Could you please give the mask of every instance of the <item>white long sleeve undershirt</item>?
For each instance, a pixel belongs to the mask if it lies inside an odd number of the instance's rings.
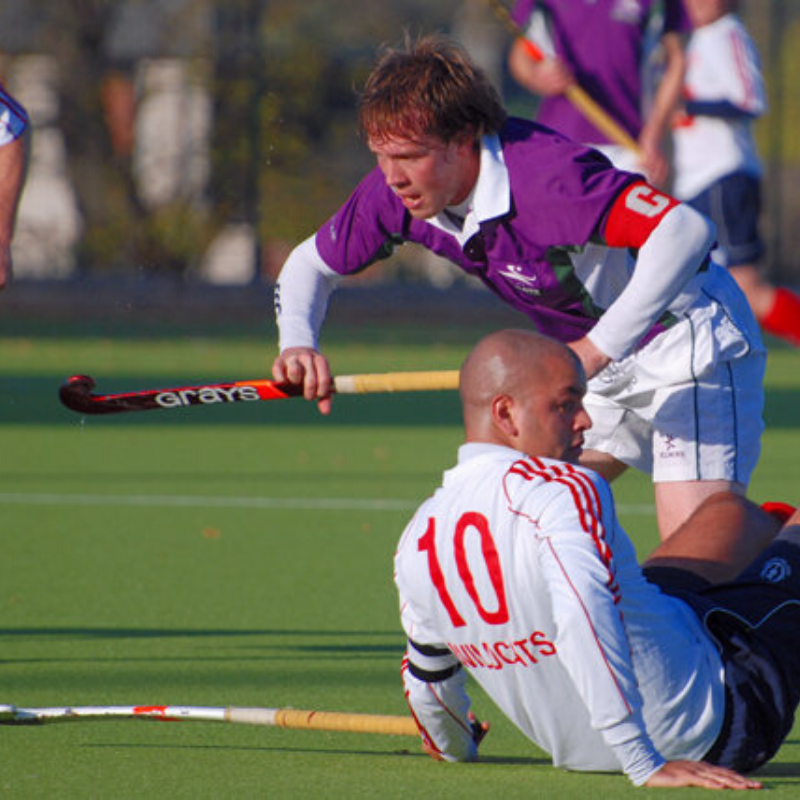
[[[589,333],[588,337],[592,343],[613,360],[618,360],[629,354],[640,340],[667,309],[675,313],[686,311],[696,299],[703,277],[696,274],[700,266],[698,253],[706,254],[714,241],[715,229],[712,222],[687,205],[677,205],[666,214],[639,250],[635,267],[627,285]]]
[[[291,347],[310,347],[318,350],[320,332],[327,310],[329,298],[341,279],[340,275],[327,266],[317,251],[315,237],[311,236],[295,248],[289,256],[282,269],[275,287],[275,309],[279,332],[279,347],[281,352]]]

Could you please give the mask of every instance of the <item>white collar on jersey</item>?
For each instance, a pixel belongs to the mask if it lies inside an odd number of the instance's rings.
[[[461,245],[478,231],[481,222],[504,215],[510,210],[511,204],[509,175],[504,160],[500,138],[496,133],[482,137],[481,143],[480,166],[478,178],[468,200],[468,209],[461,229],[449,218],[445,211],[427,220],[431,224],[456,237]]]
[[[503,445],[497,444],[477,442],[471,442],[460,445],[458,452],[458,464],[460,465],[474,459],[488,456],[496,458],[507,458],[511,457],[522,458],[526,458],[525,454],[512,448]]]
[[[451,480],[457,480],[456,476],[464,470],[482,469],[481,465],[490,462],[501,461],[510,462],[525,458],[525,454],[507,446],[497,444],[476,442],[464,443],[459,447],[457,464],[444,472],[443,481],[443,486],[448,486]]]

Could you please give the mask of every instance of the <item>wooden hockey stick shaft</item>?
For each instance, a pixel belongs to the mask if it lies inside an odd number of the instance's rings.
[[[356,394],[390,392],[454,390],[459,388],[459,371],[451,371],[403,372],[354,375],[334,377],[334,392],[341,394]]]
[[[419,731],[412,717],[287,709],[274,710],[273,721],[268,721],[271,709],[232,708],[228,710],[228,721],[254,724],[265,724],[291,729],[321,730],[396,735],[419,736]]]
[[[7,705],[0,707],[0,724],[23,725],[115,719],[143,719],[167,721],[213,721],[277,727],[301,730],[319,730],[390,735],[416,736],[420,733],[412,717],[360,713],[305,710],[286,708],[231,707],[211,707],[164,705],[134,706],[76,706],[23,708]]]
[[[612,140],[632,151],[638,156],[642,156],[641,148],[635,140],[599,105],[578,84],[572,84],[565,92],[568,99],[583,115]],[[533,61],[539,62],[545,60],[545,55],[537,45],[526,37],[525,33],[513,19],[504,4],[498,0],[488,0],[497,17],[505,26],[511,35],[521,41],[527,53]]]

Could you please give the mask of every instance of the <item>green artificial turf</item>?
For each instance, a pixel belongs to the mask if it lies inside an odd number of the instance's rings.
[[[101,390],[111,391],[265,375],[272,357],[270,338],[115,337],[70,339],[16,333],[0,339],[0,702],[24,706],[124,704],[248,705],[404,714],[398,667],[403,648],[392,576],[392,552],[417,502],[436,487],[460,440],[458,405],[454,394],[337,398],[330,420],[299,400],[82,419],[57,405],[56,388],[65,376],[82,371],[96,376]],[[429,760],[412,738],[294,731],[223,724],[108,721],[29,727],[0,727],[0,796],[11,798],[267,797],[278,798],[538,797],[621,797],[638,792],[621,776],[565,774],[555,769],[473,688],[476,711],[493,723],[479,765],[442,765]],[[800,354],[774,346],[769,363],[767,421],[763,458],[753,482],[753,499],[800,500],[798,401],[800,397]],[[338,373],[457,367],[474,339],[468,332],[331,332],[329,353]],[[642,553],[657,544],[650,485],[642,476],[625,475],[616,488],[621,517]],[[795,797],[800,787],[800,733],[797,726],[774,763],[761,772],[772,797]],[[699,791],[677,790],[671,796],[697,796]]]

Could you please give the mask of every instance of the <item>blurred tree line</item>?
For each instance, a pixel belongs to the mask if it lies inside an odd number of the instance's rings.
[[[82,220],[75,261],[83,271],[125,269],[191,271],[226,225],[242,223],[256,231],[258,272],[272,274],[288,246],[307,236],[332,213],[373,160],[356,137],[355,98],[381,44],[396,44],[404,34],[437,31],[464,33],[464,25],[494,29],[490,44],[500,65],[508,39],[484,0],[396,0],[386,3],[361,0],[141,0],[0,0],[0,80],[4,80],[12,62],[28,54],[45,54],[56,63],[57,118],[47,123],[57,126],[63,136],[67,172]],[[771,112],[757,129],[768,172],[767,194],[773,258],[779,258],[785,277],[800,279],[800,230],[790,222],[800,210],[800,146],[793,130],[800,111],[800,0],[743,0],[741,10],[761,49],[772,100]],[[137,118],[148,99],[141,78],[141,63],[167,58],[182,62],[191,85],[202,86],[208,104],[207,169],[189,188],[153,200],[147,186],[154,180],[136,157]],[[533,114],[535,106],[500,68],[495,77],[513,109]],[[189,124],[189,113],[174,124]],[[165,150],[170,130],[162,129]]]
[[[231,221],[253,224],[260,242],[293,242],[310,234],[333,210],[368,162],[364,148],[356,147],[355,95],[381,43],[395,44],[406,31],[450,30],[459,0],[394,0],[390,3],[313,0],[121,0],[25,0],[0,0],[0,47],[6,62],[25,52],[46,53],[57,61],[58,126],[64,137],[69,174],[84,223],[76,260],[83,271],[127,267],[181,271],[193,265],[222,227]],[[208,181],[204,197],[179,197],[154,207],[144,202],[137,183],[133,141],[139,94],[135,71],[141,59],[166,56],[185,59],[194,76],[209,92],[211,115]]]

